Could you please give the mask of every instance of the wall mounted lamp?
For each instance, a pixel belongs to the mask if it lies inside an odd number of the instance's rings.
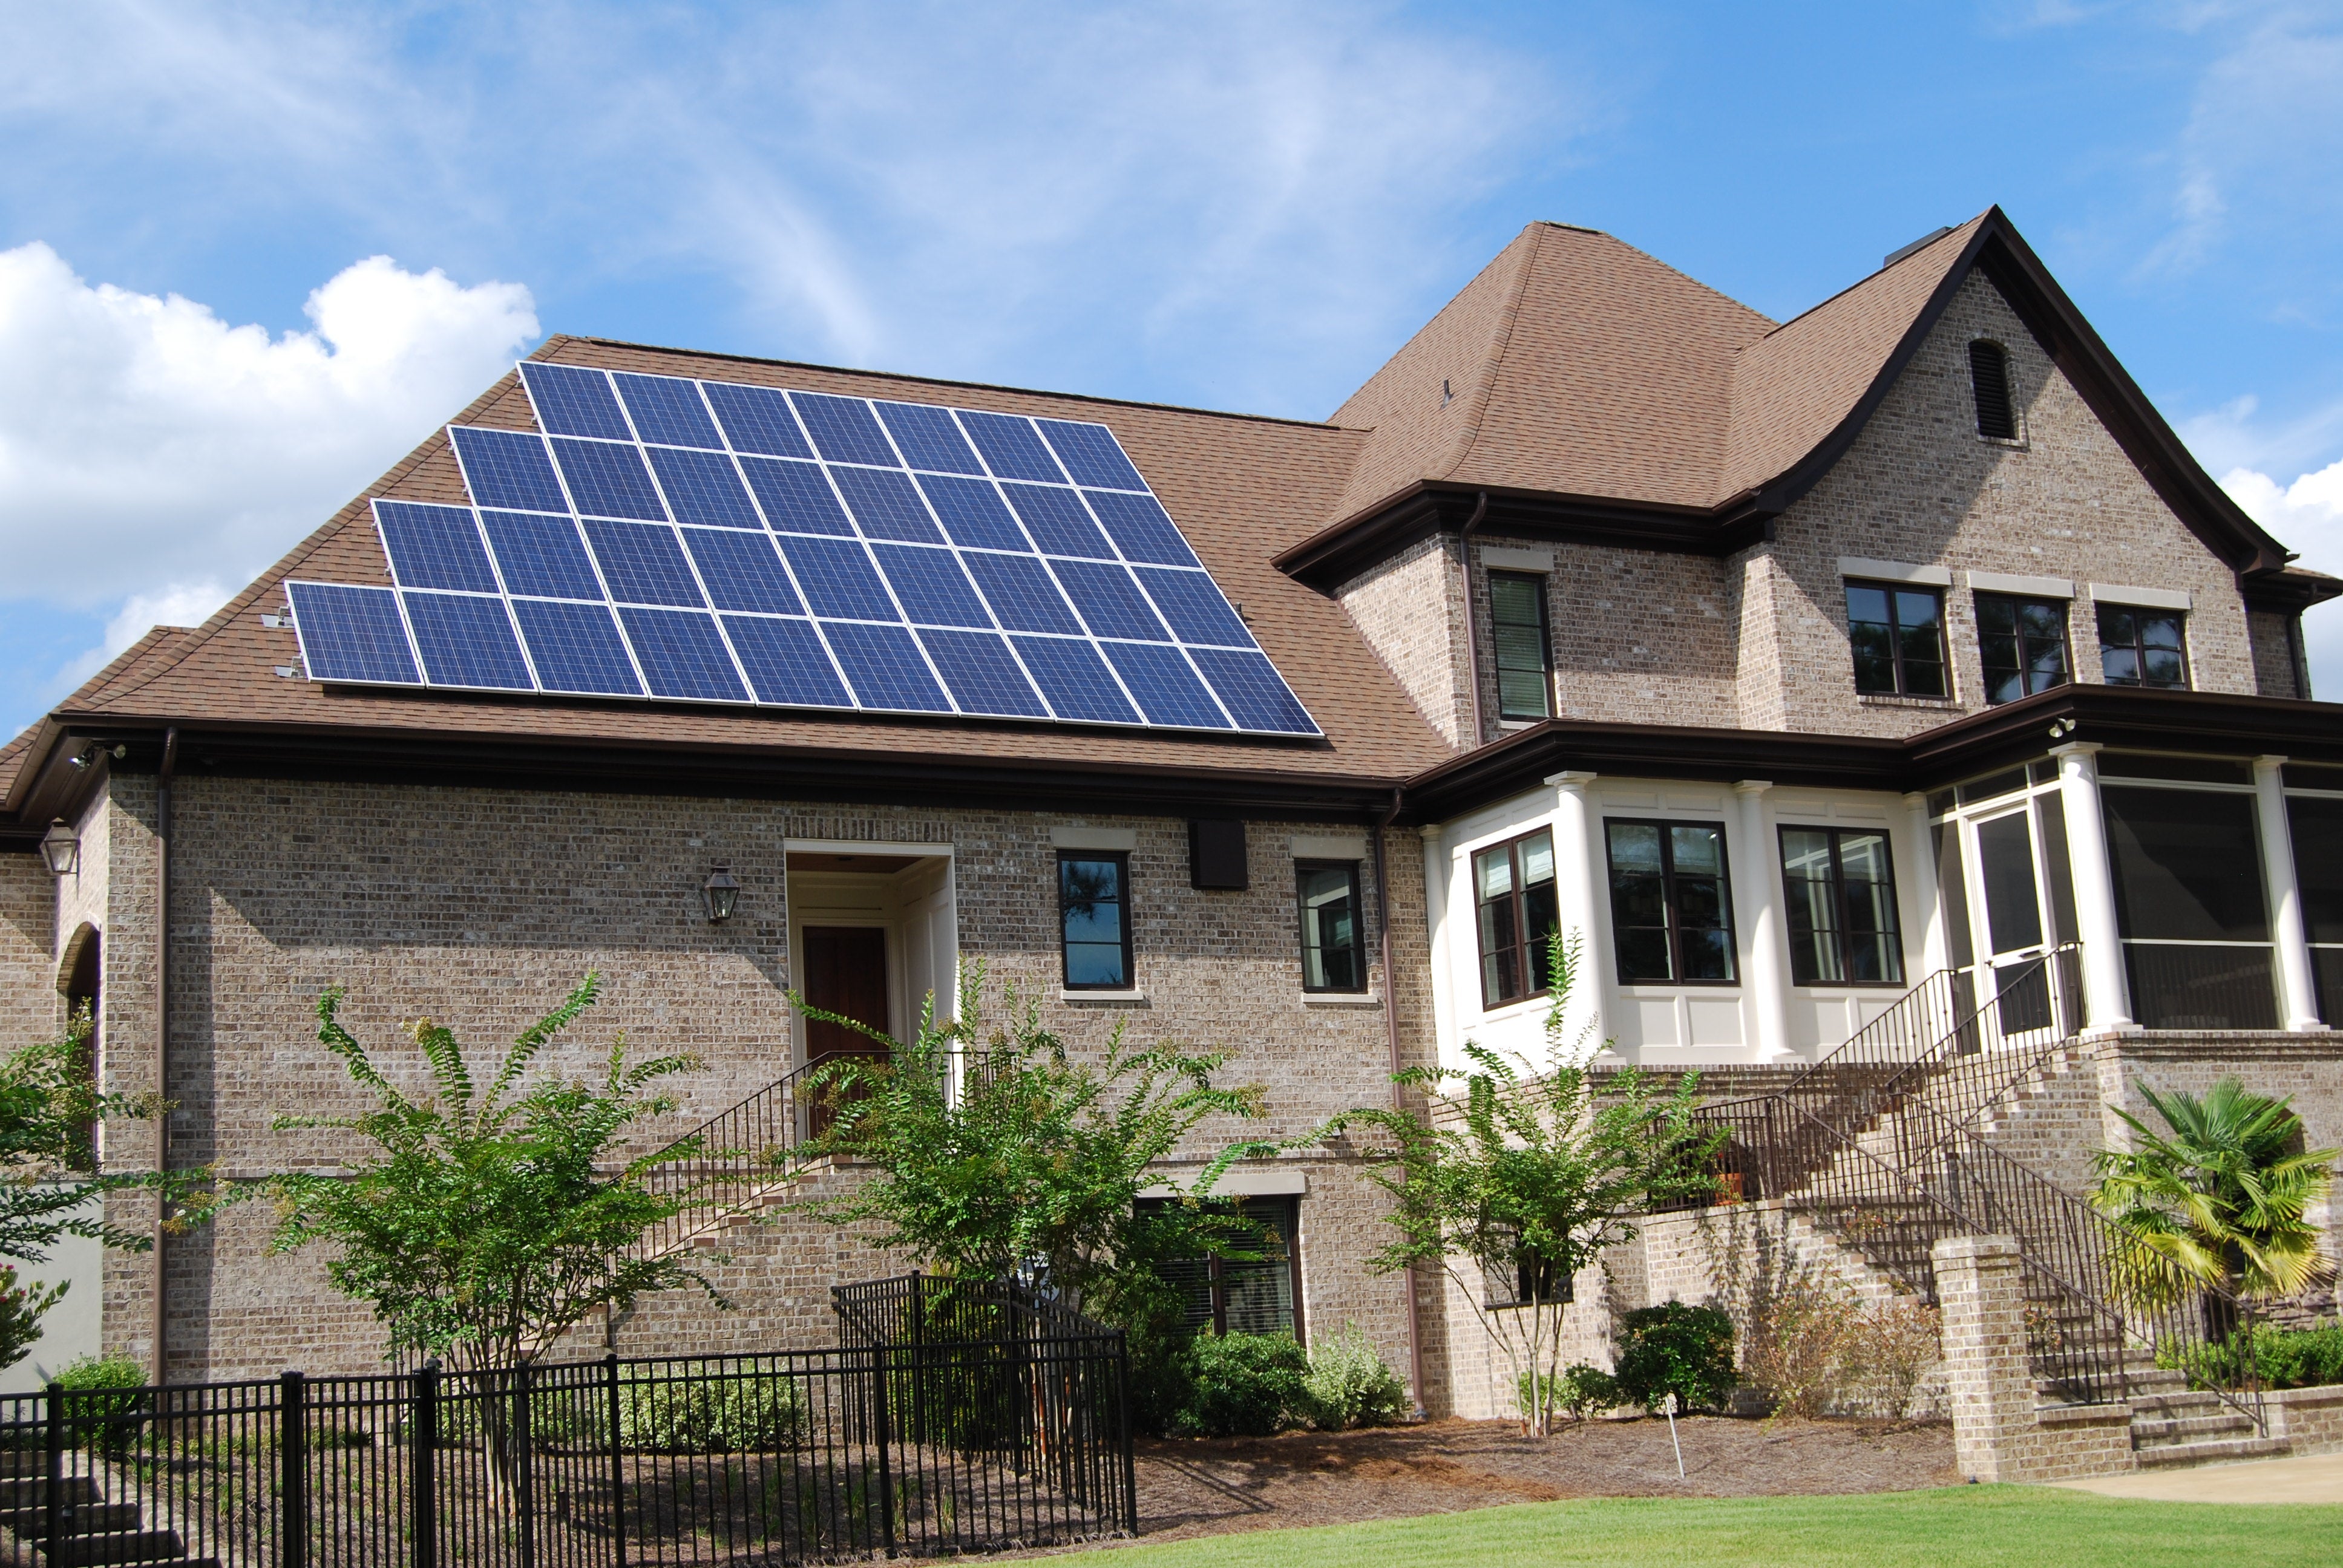
[[[721,923],[730,919],[735,910],[740,891],[740,885],[732,876],[728,866],[719,864],[715,866],[702,890],[708,918],[711,923]]]
[[[73,874],[78,868],[79,841],[71,827],[61,819],[55,819],[40,842],[38,848],[50,874],[61,878]]]

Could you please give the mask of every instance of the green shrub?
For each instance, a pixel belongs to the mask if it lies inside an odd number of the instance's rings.
[[[1329,1431],[1393,1423],[1407,1411],[1407,1393],[1402,1380],[1386,1365],[1355,1322],[1346,1322],[1340,1332],[1322,1338],[1309,1349],[1304,1387],[1312,1423]]]
[[[143,1367],[130,1358],[84,1356],[59,1371],[55,1382],[72,1397],[64,1402],[64,1411],[72,1421],[75,1443],[117,1457],[126,1452],[135,1443],[143,1426],[148,1398]]]
[[[42,1316],[65,1294],[67,1284],[61,1282],[45,1287],[37,1283],[20,1283],[14,1267],[0,1266],[0,1368],[10,1366],[22,1360],[42,1338]]]
[[[1188,1404],[1193,1380],[1193,1365],[1186,1335],[1151,1327],[1128,1331],[1126,1340],[1130,1361],[1131,1395],[1134,1429],[1151,1435],[1172,1435],[1180,1432],[1182,1413]]]
[[[2343,1383],[2343,1319],[2306,1330],[2288,1330],[2265,1325],[2252,1329],[2249,1339],[2242,1329],[2220,1342],[2181,1346],[2167,1342],[2157,1348],[2156,1361],[2158,1367],[2187,1371],[2194,1387],[2236,1388],[2255,1381],[2271,1390]]]
[[[767,1452],[802,1445],[807,1425],[802,1398],[792,1378],[754,1374],[718,1379],[639,1383],[628,1388],[620,1410],[621,1446],[633,1451],[680,1453]]]
[[[1657,1408],[1671,1392],[1685,1408],[1715,1406],[1735,1387],[1734,1326],[1728,1315],[1719,1309],[1672,1301],[1658,1306],[1625,1312],[1617,1339],[1616,1382],[1624,1401]]]
[[[1265,1436],[1307,1421],[1310,1402],[1305,1382],[1309,1364],[1301,1346],[1289,1335],[1238,1333],[1197,1336],[1187,1348],[1190,1384],[1185,1401],[1173,1423],[1175,1430],[1190,1436]]]
[[[1618,1407],[1624,1401],[1618,1382],[1610,1374],[1586,1362],[1574,1364],[1546,1377],[1547,1409],[1576,1422]],[[1537,1412],[1532,1373],[1523,1373],[1516,1381],[1516,1404],[1525,1420],[1534,1420]]]

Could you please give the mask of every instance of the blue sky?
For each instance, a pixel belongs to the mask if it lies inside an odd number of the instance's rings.
[[[12,732],[150,623],[201,619],[549,331],[1312,417],[1324,417],[1525,221],[1554,218],[1602,227],[1776,317],[1805,309],[1936,226],[2001,203],[2208,467],[2313,566],[2343,568],[2343,5],[204,5],[85,0],[0,12],[0,733]],[[2343,606],[2309,621],[2321,689],[2343,697]]]

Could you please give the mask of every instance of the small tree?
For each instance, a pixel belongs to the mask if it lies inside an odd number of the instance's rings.
[[[645,1255],[637,1249],[652,1226],[712,1204],[697,1187],[655,1191],[647,1179],[661,1165],[708,1153],[690,1139],[654,1153],[618,1158],[624,1133],[645,1119],[673,1112],[676,1101],[651,1086],[700,1064],[679,1054],[627,1065],[623,1033],[612,1046],[600,1082],[548,1081],[523,1091],[520,1083],[536,1056],[598,998],[600,976],[590,972],[558,1008],[525,1030],[506,1053],[486,1093],[478,1091],[452,1030],[425,1019],[406,1027],[427,1063],[434,1096],[416,1100],[394,1086],[337,1017],[346,991],[330,989],[318,1000],[319,1039],[380,1106],[357,1116],[278,1115],[277,1131],[329,1129],[356,1134],[380,1151],[340,1175],[288,1172],[264,1184],[281,1207],[271,1251],[283,1254],[322,1241],[339,1249],[327,1274],[341,1292],[369,1305],[387,1331],[388,1350],[442,1357],[459,1372],[504,1367],[531,1360],[593,1311],[627,1308],[639,1294],[696,1285],[724,1304],[709,1282],[677,1255]]]
[[[166,1211],[204,1180],[203,1172],[100,1172],[96,1132],[106,1121],[152,1119],[165,1108],[158,1096],[104,1092],[94,1071],[91,1015],[85,1004],[74,1012],[59,1038],[26,1045],[0,1061],[0,1257],[21,1262],[41,1262],[66,1237],[90,1239],[117,1249],[143,1252],[153,1246],[151,1235],[110,1223],[94,1201],[112,1192],[144,1189],[157,1192]],[[0,1271],[0,1367],[15,1363],[39,1341],[41,1318],[66,1294],[68,1284],[18,1284],[14,1268]]]
[[[1426,1110],[1365,1109],[1346,1113],[1329,1126],[1365,1125],[1387,1133],[1392,1147],[1375,1159],[1368,1177],[1391,1195],[1396,1239],[1370,1257],[1370,1267],[1389,1272],[1425,1264],[1446,1271],[1509,1363],[1512,1384],[1524,1391],[1524,1430],[1550,1434],[1557,1412],[1563,1326],[1571,1281],[1606,1249],[1635,1234],[1635,1216],[1662,1202],[1714,1191],[1713,1155],[1722,1136],[1695,1127],[1696,1076],[1686,1073],[1673,1095],[1661,1100],[1633,1068],[1598,1082],[1586,1066],[1596,1053],[1592,1020],[1572,1038],[1564,1023],[1568,996],[1580,970],[1580,943],[1576,934],[1548,942],[1550,993],[1543,1064],[1465,1042],[1469,1068],[1413,1068],[1396,1075],[1399,1083],[1426,1091]]]
[[[167,1181],[150,1172],[100,1172],[97,1157],[97,1129],[107,1121],[153,1119],[165,1108],[157,1096],[103,1092],[93,1071],[92,1020],[85,1004],[71,1016],[61,1037],[24,1047],[0,1061],[0,1258],[39,1263],[66,1236],[92,1239],[126,1251],[147,1251],[152,1237],[110,1224],[100,1215],[85,1211],[91,1199],[115,1191],[162,1189],[167,1201],[191,1190],[202,1174],[179,1171]]]
[[[1171,1292],[1160,1271],[1164,1261],[1203,1254],[1242,1257],[1254,1231],[1237,1216],[1203,1201],[1231,1161],[1264,1146],[1240,1142],[1221,1152],[1182,1190],[1157,1167],[1210,1116],[1258,1117],[1263,1093],[1258,1086],[1222,1088],[1212,1081],[1226,1055],[1190,1052],[1172,1044],[1131,1048],[1119,1023],[1096,1062],[1078,1060],[1041,1024],[1038,1000],[1005,990],[1006,1023],[988,1030],[980,1013],[983,966],[971,963],[964,978],[956,1021],[938,1024],[931,997],[912,1039],[901,1040],[789,996],[804,1016],[853,1029],[888,1047],[886,1060],[839,1058],[810,1074],[813,1089],[830,1099],[831,1122],[807,1152],[850,1156],[876,1167],[876,1176],[853,1191],[801,1206],[831,1224],[874,1223],[874,1246],[907,1252],[923,1270],[984,1280],[1036,1271],[1071,1303],[1127,1327],[1141,1328],[1161,1314]],[[1142,1191],[1170,1186],[1186,1201],[1141,1211]]]
[[[2338,1149],[2303,1150],[2303,1125],[2288,1101],[2247,1091],[2236,1078],[2226,1078],[2201,1098],[2143,1086],[2140,1092],[2168,1129],[2160,1134],[2127,1112],[2117,1111],[2137,1141],[2130,1150],[2101,1149],[2093,1157],[2098,1180],[2092,1201],[2119,1227],[2125,1240],[2111,1256],[2118,1290],[2145,1307],[2171,1304],[2193,1286],[2258,1298],[2289,1295],[2318,1282],[2330,1272],[2318,1250],[2320,1232],[2306,1217],[2309,1206],[2326,1201]]]

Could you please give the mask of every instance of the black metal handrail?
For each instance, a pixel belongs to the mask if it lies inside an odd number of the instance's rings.
[[[643,1188],[657,1196],[688,1201],[689,1206],[649,1229],[631,1251],[640,1257],[658,1257],[677,1250],[795,1178],[797,1151],[817,1135],[813,1123],[821,1092],[806,1081],[820,1062],[796,1068],[660,1149],[643,1176]],[[694,1151],[679,1159],[663,1157],[689,1144]]]

